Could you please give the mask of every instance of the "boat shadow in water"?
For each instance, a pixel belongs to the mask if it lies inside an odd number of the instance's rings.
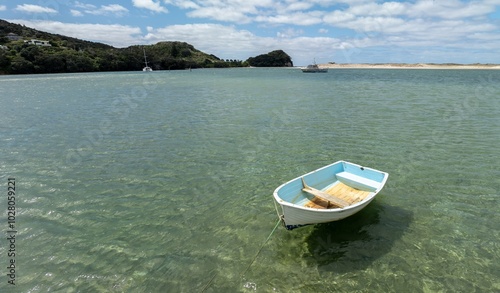
[[[377,259],[389,252],[396,241],[402,237],[412,221],[413,213],[398,207],[378,203],[374,201],[364,209],[356,214],[350,217],[340,221],[325,224],[315,225],[312,232],[306,238],[308,250],[307,262],[311,265],[316,265],[320,271],[332,271],[342,273],[366,268]]]

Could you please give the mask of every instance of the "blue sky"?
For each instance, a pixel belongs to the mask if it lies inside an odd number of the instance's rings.
[[[216,55],[220,58],[245,60],[250,57],[281,48],[290,55],[295,65],[306,65],[315,59],[317,63],[335,62],[340,63],[500,63],[500,0],[479,0],[475,1],[443,0],[388,1],[342,0],[279,0],[141,0],[111,1],[83,0],[78,1],[46,0],[31,1],[27,0],[13,1],[0,1],[0,18],[11,22],[18,23],[41,30],[122,47],[138,44],[152,44],[162,41],[184,41],[207,53]]]

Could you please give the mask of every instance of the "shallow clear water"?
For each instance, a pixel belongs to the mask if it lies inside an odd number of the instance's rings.
[[[304,74],[296,69],[228,69],[180,71],[13,76],[0,76],[0,182],[3,189],[0,204],[4,218],[7,210],[7,177],[15,177],[17,190],[16,287],[7,284],[7,223],[2,220],[0,291],[28,292],[331,292],[376,291],[381,292],[500,291],[500,217],[498,213],[500,178],[500,71],[448,70],[331,70],[326,74]],[[290,232],[279,226],[250,265],[278,220],[271,196],[277,186],[304,173],[341,159],[388,172],[389,182],[373,202],[357,215],[339,222],[305,227]]]

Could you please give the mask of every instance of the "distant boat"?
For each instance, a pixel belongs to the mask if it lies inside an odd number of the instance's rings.
[[[301,68],[302,72],[307,73],[324,73],[328,72],[328,68],[321,68],[314,62],[315,63],[311,64],[304,68]]]
[[[340,220],[350,216],[361,210],[371,202],[384,186],[388,178],[388,173],[365,167],[344,161],[339,161],[298,177],[279,186],[273,193],[275,201],[281,206],[282,212],[280,216],[286,229],[291,230],[305,225],[330,222]]]
[[[144,47],[143,49],[144,56],[145,62],[145,67],[143,69],[144,72],[150,72],[154,70],[152,68],[148,66],[148,63]]]

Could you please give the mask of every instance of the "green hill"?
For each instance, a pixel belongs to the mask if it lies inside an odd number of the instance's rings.
[[[282,50],[276,50],[266,54],[258,55],[259,56],[249,58],[246,62],[248,62],[250,66],[261,67],[293,67],[293,63],[291,57]]]
[[[115,48],[108,45],[41,31],[21,25],[8,22],[0,19],[0,74],[54,73],[112,71],[140,71],[145,66],[143,48],[147,55],[149,66],[156,70],[170,70],[192,68],[216,68],[254,66],[258,67],[277,66],[293,66],[290,56],[281,50],[276,51],[250,58],[244,62],[240,60],[223,60],[213,55],[202,52],[185,42],[167,41],[151,45],[140,46],[136,45],[125,48]],[[38,45],[28,43],[33,39],[48,42]]]
[[[140,71],[144,66],[143,47],[146,52],[149,64],[154,70],[162,70],[194,68],[233,67],[247,65],[243,62],[237,60],[225,61],[213,55],[207,54],[196,49],[192,45],[182,42],[160,42],[154,45],[140,46],[132,46],[125,48],[116,48],[103,44],[40,31],[22,25],[14,24],[0,19],[0,74],[49,73],[108,71]],[[25,43],[32,39],[47,41],[51,46],[41,46]]]

